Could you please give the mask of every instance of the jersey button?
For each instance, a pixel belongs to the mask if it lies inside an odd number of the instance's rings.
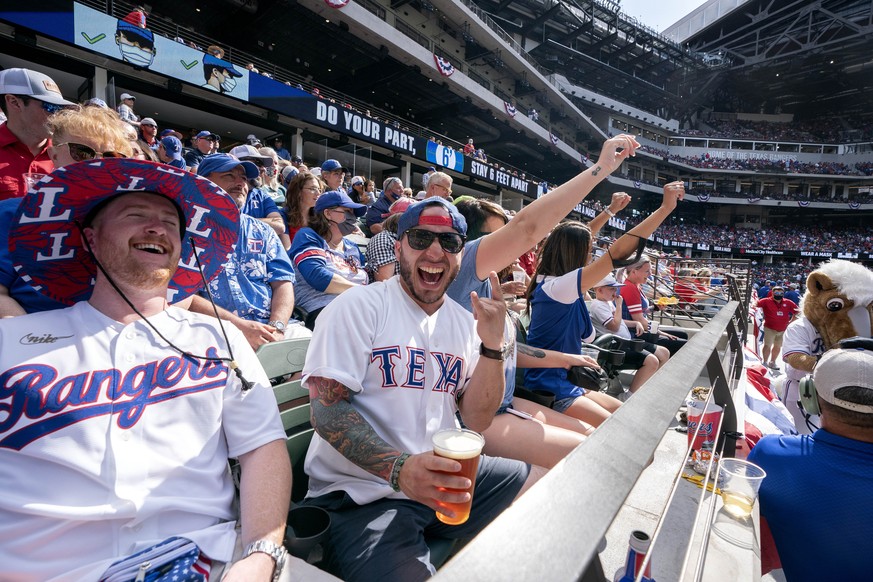
[[[125,336],[128,339],[134,339],[136,336],[135,332],[131,331],[128,331]]]
[[[135,361],[134,360],[134,355],[132,354],[126,354],[125,356],[125,360],[129,362]]]
[[[126,431],[121,434],[121,439],[125,441],[129,441],[131,437],[129,432]]]

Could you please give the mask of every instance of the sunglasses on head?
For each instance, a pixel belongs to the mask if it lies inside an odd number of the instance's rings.
[[[411,248],[420,251],[428,249],[432,244],[435,238],[438,239],[441,248],[446,252],[453,254],[457,254],[463,249],[466,238],[458,233],[448,232],[439,233],[431,231],[419,229],[411,229],[406,231],[407,240]]]
[[[68,146],[71,157],[78,162],[100,158],[117,158],[124,157],[122,154],[110,151],[106,152],[98,152],[86,145],[70,142],[55,144],[55,147],[60,147],[64,145]]]

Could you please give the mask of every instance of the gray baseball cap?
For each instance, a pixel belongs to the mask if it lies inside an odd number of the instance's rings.
[[[49,76],[36,71],[20,68],[10,68],[0,72],[0,95],[10,94],[24,96],[55,105],[68,106],[76,105],[69,101],[64,98],[58,86]]]

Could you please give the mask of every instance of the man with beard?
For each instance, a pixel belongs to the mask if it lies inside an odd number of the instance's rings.
[[[242,331],[253,348],[274,341],[299,337],[308,337],[312,334],[299,322],[289,322],[294,306],[294,271],[288,255],[274,231],[264,223],[245,214],[240,214],[240,234],[235,251],[225,265],[223,272],[209,283],[213,301],[220,307],[219,317],[233,323]],[[198,169],[198,173],[219,186],[231,195],[238,207],[242,207],[246,200],[246,194],[235,186],[258,176],[258,168],[250,162],[242,162],[227,154],[215,154],[205,158]],[[213,309],[205,289],[192,302],[190,309],[197,312],[212,315]]]
[[[382,194],[379,198],[367,211],[365,221],[372,237],[378,234],[383,228],[381,223],[388,214],[391,205],[403,196],[404,187],[402,181],[397,177],[389,177],[384,181]]]
[[[20,580],[104,580],[110,570],[123,579],[152,579],[175,568],[187,572],[186,580],[277,580],[286,558],[282,543],[289,501],[291,473],[282,426],[267,377],[239,330],[168,304],[191,296],[218,273],[237,239],[239,214],[233,201],[213,183],[166,165],[119,158],[87,161],[56,171],[22,202],[9,237],[14,264],[45,294],[72,307],[0,320],[0,408],[7,411],[0,426],[0,482],[5,485],[0,504],[0,558],[5,578]],[[242,469],[238,506],[227,459],[238,458]],[[305,580],[319,572],[297,559],[284,573],[294,570]]]
[[[468,538],[477,534],[525,488],[530,468],[519,461],[481,457],[469,522],[449,527],[436,519],[435,510],[451,518],[455,514],[442,504],[467,500],[468,494],[444,489],[470,487],[468,478],[445,474],[460,470],[458,462],[433,455],[431,437],[439,430],[455,427],[458,412],[468,428],[480,432],[489,426],[502,397],[504,382],[502,369],[504,304],[499,292],[493,300],[472,295],[473,316],[444,293],[458,272],[466,231],[466,221],[451,204],[437,197],[412,205],[399,219],[396,248],[401,274],[382,284],[350,289],[325,308],[307,354],[303,383],[310,390],[315,434],[304,465],[311,481],[306,503],[321,506],[331,513],[331,540],[325,552],[329,568],[345,580],[423,580],[434,573],[423,533],[453,538]],[[496,274],[491,272],[492,286],[499,290]]]

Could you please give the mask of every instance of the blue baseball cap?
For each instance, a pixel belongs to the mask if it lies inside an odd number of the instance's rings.
[[[453,204],[440,197],[431,197],[410,206],[400,217],[397,230],[397,238],[400,239],[405,231],[418,225],[430,225],[449,226],[460,234],[465,236],[467,231],[467,224],[464,217]],[[421,217],[422,213],[427,207],[436,205],[442,206],[448,213],[448,217],[429,216]]]
[[[204,66],[215,66],[224,69],[232,76],[237,78],[242,77],[242,73],[234,68],[233,64],[230,62],[219,58],[211,54],[204,54],[202,62]]]
[[[174,136],[166,136],[161,139],[160,143],[168,154],[175,159],[181,159],[181,155],[182,145],[180,140]]]
[[[211,137],[216,140],[219,136],[216,134],[207,130],[203,130],[201,131],[195,135],[193,139],[198,139]]]
[[[339,169],[343,169],[343,167],[337,160],[333,159],[328,159],[322,164],[321,168],[322,172],[327,172],[334,171]]]
[[[232,170],[238,166],[243,166],[247,179],[254,179],[258,177],[260,173],[256,165],[247,161],[241,161],[234,157],[228,154],[219,153],[206,156],[199,164],[197,168],[197,174],[204,177],[215,172],[223,172]]]
[[[357,217],[363,216],[368,206],[353,202],[349,196],[344,192],[337,190],[322,193],[317,199],[315,205],[315,212],[319,213],[326,209],[340,206],[353,210]]]

